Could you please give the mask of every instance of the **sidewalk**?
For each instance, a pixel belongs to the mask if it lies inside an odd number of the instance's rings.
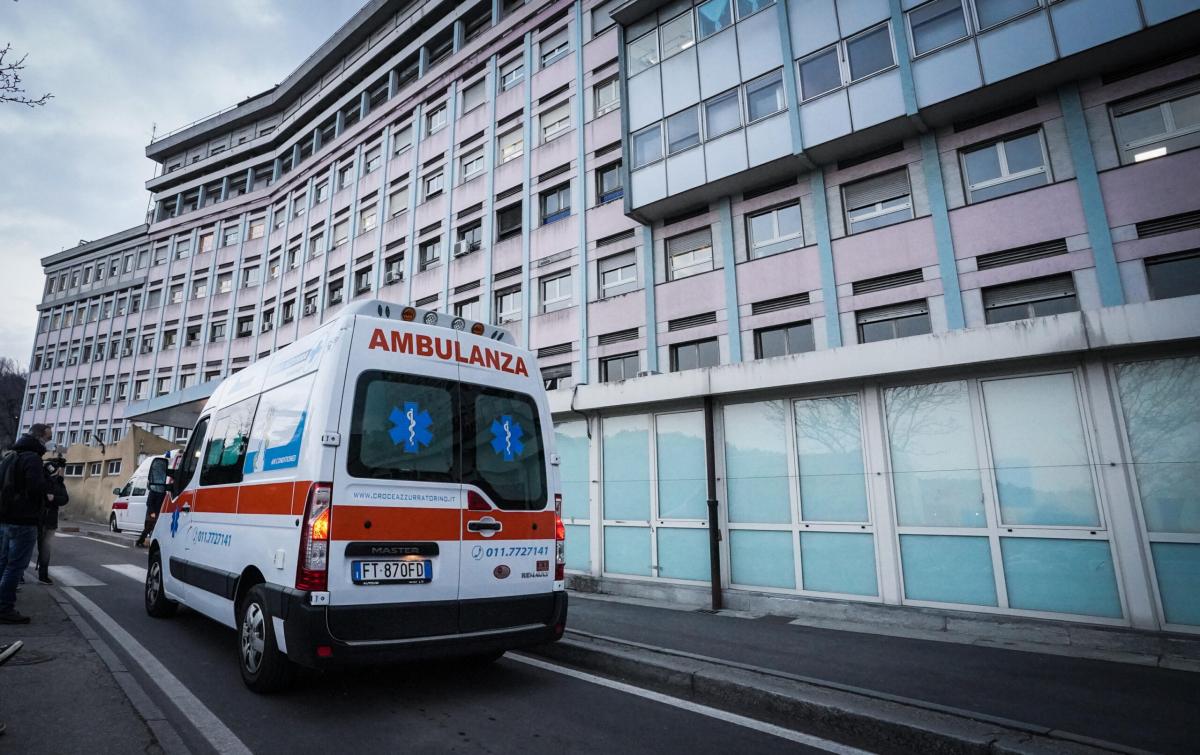
[[[1200,674],[1156,667],[798,625],[783,617],[660,608],[638,601],[572,593],[565,642],[537,650],[541,654],[721,707],[794,725],[824,727],[824,734],[869,747],[918,751],[937,745],[944,751],[1058,751],[1079,743],[1115,751],[1193,752],[1200,737]],[[936,734],[940,727],[948,736],[913,740],[905,747],[896,737]],[[1015,736],[1005,744],[1002,736],[989,740],[996,728]],[[796,725],[797,714],[809,720]]]
[[[0,718],[7,726],[7,731],[0,739],[0,751],[26,753],[163,753],[158,741],[133,705],[95,647],[68,616],[56,588],[39,584],[29,571],[18,597],[17,609],[32,618],[27,625],[0,624],[0,644],[22,639],[25,647],[0,669]]]

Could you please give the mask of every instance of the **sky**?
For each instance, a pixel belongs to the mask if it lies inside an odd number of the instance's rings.
[[[10,103],[0,104],[0,355],[28,365],[44,281],[40,259],[76,245],[82,239],[94,240],[144,222],[149,196],[144,186],[156,167],[143,153],[155,126],[160,135],[265,90],[282,80],[361,7],[362,0],[0,0],[0,46],[9,41],[16,55],[28,54],[22,80],[28,93],[35,97],[47,91],[55,95],[45,107],[33,109]]]

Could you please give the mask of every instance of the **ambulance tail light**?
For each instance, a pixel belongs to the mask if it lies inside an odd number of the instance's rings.
[[[331,521],[331,503],[332,483],[314,483],[309,490],[301,533],[296,584],[297,590],[318,591],[326,591],[328,583],[328,563]]]
[[[556,493],[554,497],[555,507],[555,550],[556,556],[554,581],[563,581],[565,578],[565,526],[563,522],[561,514],[562,506],[562,497],[561,493]]]

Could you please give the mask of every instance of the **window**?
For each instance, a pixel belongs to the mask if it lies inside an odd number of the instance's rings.
[[[325,202],[329,196],[329,180],[323,180],[316,185],[315,190],[315,202],[320,203]]]
[[[521,129],[518,127],[500,135],[497,140],[500,163],[504,163],[521,156],[523,152],[523,138]]]
[[[242,280],[242,288],[250,288],[259,285],[260,281],[260,268],[256,266],[243,269]]]
[[[318,256],[324,252],[324,233],[316,233],[309,238],[308,255],[310,259]]]
[[[483,104],[486,100],[485,80],[481,80],[472,85],[465,88],[462,93],[462,109],[464,113],[469,111]]]
[[[737,89],[713,98],[704,103],[706,138],[711,139],[737,129],[741,127],[741,111]]]
[[[559,31],[540,41],[539,46],[541,54],[541,65],[545,67],[567,54],[569,47],[567,32],[568,29],[564,28]]]
[[[635,377],[639,369],[639,359],[637,353],[632,353],[600,359],[601,377],[601,382],[615,382]]]
[[[393,154],[397,155],[410,148],[412,144],[412,126],[408,125],[396,130],[392,136]]]
[[[185,346],[189,347],[194,346],[199,344],[201,339],[201,325],[197,324],[187,326],[185,330]]]
[[[477,297],[476,298],[456,303],[454,306],[454,315],[468,320],[474,320],[476,321],[480,319],[480,301]]]
[[[800,62],[799,71],[801,98],[807,100],[838,88],[843,85],[842,76],[838,54],[838,48],[834,46],[810,56]]]
[[[329,306],[340,304],[344,301],[344,281],[340,278],[328,284],[328,302]]]
[[[333,230],[333,244],[335,248],[348,242],[349,236],[349,219],[344,219],[334,225]]]
[[[786,241],[797,240],[791,247],[803,244],[800,204],[790,204],[784,206],[758,213],[749,216],[747,222],[750,245],[750,256],[754,258],[765,256],[778,251],[784,251],[782,246]]]
[[[337,182],[338,190],[347,188],[354,181],[354,166],[351,160],[349,164],[345,164],[339,167],[337,175]]]
[[[893,66],[894,60],[891,37],[888,25],[884,24],[846,41],[847,56],[851,83]]]
[[[444,187],[444,172],[439,168],[437,171],[423,179],[423,190],[425,201],[436,196],[441,193]]]
[[[662,136],[662,124],[656,124],[633,134],[632,139],[632,149],[634,164],[633,168],[639,168],[662,159],[663,155]]]
[[[390,194],[388,200],[388,204],[390,215],[392,219],[408,209],[408,191],[407,187],[401,187]]]
[[[183,300],[183,284],[175,284],[170,287],[169,294],[169,299],[171,304],[180,304]]]
[[[89,464],[89,468],[88,472],[90,476],[96,476],[100,475],[102,470],[103,466],[102,462],[93,462]]]
[[[232,289],[232,272],[222,273],[217,276],[217,293],[222,294],[229,293]]]
[[[961,0],[934,0],[907,13],[913,46],[913,56],[918,56],[952,43],[967,36],[967,28]]]
[[[146,309],[153,309],[161,306],[162,298],[162,289],[155,289],[148,292],[147,297]]]
[[[497,240],[499,241],[520,234],[522,226],[522,204],[520,202],[501,209],[497,211]]]
[[[1005,195],[1046,184],[1050,177],[1040,130],[1005,138],[989,144],[962,151],[962,160],[969,201],[976,202]]]
[[[698,108],[694,106],[669,117],[666,121],[668,138],[668,154],[674,154],[700,144]]]
[[[637,276],[635,256],[634,251],[628,251],[599,260],[598,267],[600,282],[600,296],[603,298],[627,292],[637,287]]]
[[[720,364],[719,344],[716,338],[689,343],[673,345],[670,348],[671,370],[676,372],[699,368],[716,366]]]
[[[282,323],[291,323],[295,318],[295,309],[296,305],[293,299],[283,303],[282,312]]]
[[[570,215],[570,184],[567,183],[541,193],[540,197],[541,211],[541,224],[545,225],[566,218]]]
[[[122,463],[120,459],[116,460],[110,460],[106,462],[105,474],[111,476],[120,475]]]
[[[737,11],[739,20],[744,18],[765,8],[774,5],[775,0],[736,0]]]
[[[226,335],[226,322],[215,322],[210,327],[210,335],[209,342],[214,343],[224,340]]]
[[[524,79],[524,71],[523,62],[519,59],[501,68],[501,91],[506,91],[514,87]]]
[[[365,155],[364,174],[370,174],[379,168],[382,163],[382,145],[376,145],[368,150]]]
[[[623,194],[623,188],[620,161],[596,169],[596,184],[597,204],[603,204],[621,198]]]
[[[432,134],[444,127],[447,122],[447,113],[445,105],[440,105],[428,112],[425,119],[426,125],[426,134]]]
[[[197,280],[193,285],[192,298],[199,299],[206,297],[208,290],[208,283],[206,279]],[[107,310],[104,316],[108,316]],[[107,308],[108,302],[106,302],[106,310]]]
[[[253,314],[249,316],[243,316],[238,318],[236,324],[236,338],[242,338],[248,337],[253,334],[254,320]]]
[[[974,0],[975,11],[979,29],[982,30],[997,25],[1024,13],[1039,7],[1039,0]]]
[[[423,271],[435,266],[440,262],[440,238],[436,238],[423,242],[419,246],[419,260],[420,270]]]
[[[462,245],[461,250],[456,250],[456,256],[460,256],[471,252],[478,251],[482,245],[482,226],[481,222],[477,221],[469,225],[460,228],[458,232],[458,242]]]
[[[1006,322],[1047,315],[1079,311],[1072,275],[1068,274],[986,288],[982,291],[986,322],[990,324]]]
[[[359,226],[358,230],[360,234],[364,234],[376,228],[377,226],[377,208],[373,206],[364,209],[360,212],[359,219]]]
[[[1139,162],[1200,145],[1200,80],[1194,80],[1180,85],[1135,98],[1113,106],[1112,112],[1119,149],[1124,163]]]
[[[240,238],[240,228],[236,225],[232,225],[230,226],[226,226],[222,231],[222,246],[231,246],[237,244]]]
[[[571,374],[571,364],[558,365],[548,366],[541,369],[541,375],[546,390],[553,390],[568,387]]]
[[[667,239],[666,244],[670,280],[676,280],[712,270],[712,244],[710,226],[698,230]]]
[[[317,300],[318,296],[316,291],[310,291],[305,294],[303,303],[304,307],[303,312],[304,316],[310,316],[316,314],[317,308]]]
[[[484,168],[484,156],[481,149],[461,157],[460,169],[461,180],[464,182],[482,172]]]
[[[755,358],[761,359],[813,351],[815,347],[813,328],[811,322],[803,322],[778,327],[766,328],[755,331]]]
[[[902,168],[882,175],[845,185],[842,189],[847,221],[847,232],[853,234],[912,219],[913,215],[907,168]]]
[[[861,311],[856,314],[860,344],[931,333],[931,325],[927,303],[923,300]]]
[[[540,120],[543,143],[550,141],[570,128],[569,101],[541,114]]]
[[[1200,252],[1193,251],[1182,254],[1146,259],[1145,264],[1150,294],[1153,300],[1200,294]]]
[[[247,240],[255,240],[263,237],[265,230],[265,220],[260,218],[252,221],[249,223],[247,231]]]
[[[659,62],[657,29],[632,41],[627,44],[626,57],[627,76],[631,78]]]
[[[565,308],[570,305],[572,297],[572,274],[568,271],[563,273],[545,277],[541,279],[542,312],[549,312]]]
[[[662,59],[664,60],[695,45],[695,41],[692,14],[690,10],[662,24],[660,31],[662,44]]]
[[[495,324],[503,324],[514,321],[519,320],[521,316],[521,292],[519,286],[499,291],[495,295]]]
[[[781,73],[776,72],[746,85],[746,93],[748,122],[752,122],[784,110],[786,106]]]
[[[594,94],[594,117],[599,117],[617,108],[620,104],[619,85],[617,77],[612,77],[596,85],[593,90]]]
[[[231,484],[241,482],[248,443],[258,397],[256,396],[228,407],[215,415],[214,429],[204,450],[200,478],[200,485]]]
[[[700,39],[706,38],[733,24],[732,9],[730,5],[730,0],[708,0],[699,4],[696,9],[698,30]]]

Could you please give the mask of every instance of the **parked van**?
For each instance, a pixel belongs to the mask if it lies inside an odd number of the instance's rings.
[[[109,521],[110,530],[118,533],[124,530],[142,532],[146,513],[147,481],[151,459],[145,459],[137,468],[124,485],[113,489],[114,499],[111,506]]]
[[[372,300],[348,306],[329,323],[221,382],[202,411],[176,469],[168,473],[166,460],[153,460],[151,486],[166,485],[167,494],[150,546],[144,602],[150,616],[170,616],[179,602],[239,631],[238,658],[243,681],[254,691],[272,691],[287,683],[294,664],[316,667],[457,654],[493,660],[510,649],[557,640],[564,631],[567,608],[560,490],[550,411],[534,358],[503,329],[437,313]]]

